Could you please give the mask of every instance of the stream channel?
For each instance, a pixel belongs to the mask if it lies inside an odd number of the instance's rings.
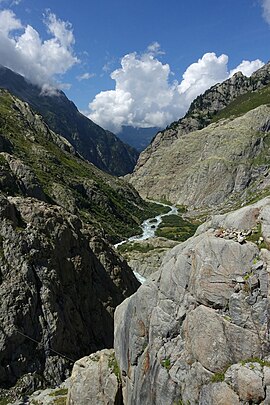
[[[162,223],[162,218],[166,216],[172,215],[176,215],[178,214],[178,210],[176,207],[165,204],[158,202],[149,200],[147,201],[152,202],[170,208],[170,211],[164,214],[157,215],[156,217],[151,218],[144,220],[142,224],[141,223],[142,233],[143,234],[139,235],[130,237],[114,245],[114,246],[117,250],[118,246],[119,246],[128,242],[141,241],[146,240],[150,238],[155,237],[155,235],[159,225]],[[138,273],[134,271],[134,274],[140,283],[143,283],[146,279]]]

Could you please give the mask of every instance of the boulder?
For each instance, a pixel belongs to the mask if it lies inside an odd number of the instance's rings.
[[[91,404],[102,405],[121,405],[122,394],[121,389],[119,370],[115,357],[114,349],[108,350],[106,349],[92,354],[77,361],[74,365],[70,380],[70,387],[67,400],[67,405],[87,405]]]

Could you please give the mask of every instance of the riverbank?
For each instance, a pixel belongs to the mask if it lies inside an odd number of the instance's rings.
[[[149,201],[162,206],[167,207],[170,209],[167,213],[157,215],[157,216],[147,219],[141,224],[142,231],[142,235],[136,235],[128,238],[114,245],[114,246],[117,250],[118,246],[122,245],[128,242],[142,241],[151,238],[155,237],[157,229],[162,222],[162,218],[171,215],[177,215],[178,213],[178,209],[174,206],[170,206],[170,205],[159,202],[149,200]]]
[[[154,217],[145,220],[141,225],[142,230],[142,234],[133,236],[126,239],[114,245],[115,249],[119,248],[118,247],[131,242],[138,242],[145,241],[149,239],[155,238],[158,227],[161,225],[163,218],[172,215],[178,215],[178,210],[175,206],[171,206],[163,203],[154,201],[150,201],[165,207],[169,207],[169,211],[166,213],[160,214]],[[140,283],[145,283],[146,278],[140,274],[137,270],[133,269],[134,274]]]

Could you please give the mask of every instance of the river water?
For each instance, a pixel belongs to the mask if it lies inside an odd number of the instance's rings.
[[[162,218],[169,215],[178,214],[178,210],[176,207],[165,204],[158,202],[149,200],[149,202],[152,202],[170,208],[170,211],[164,214],[157,215],[156,217],[150,218],[145,220],[141,225],[142,230],[142,234],[140,235],[133,236],[114,245],[114,246],[117,250],[117,247],[128,242],[139,241],[146,240],[155,236],[158,227],[162,222]],[[138,273],[134,271],[134,274],[138,280],[142,283],[146,280],[145,278]]]

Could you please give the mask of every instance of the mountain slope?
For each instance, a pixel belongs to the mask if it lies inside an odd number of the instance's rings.
[[[252,93],[262,89],[270,83],[270,62],[254,73],[248,79],[240,72],[236,73],[233,77],[223,82],[212,87],[203,94],[199,96],[192,102],[188,111],[184,117],[168,126],[165,130],[158,133],[147,148],[141,153],[134,172],[143,165],[147,160],[152,158],[152,154],[155,154],[156,150],[165,148],[170,145],[181,136],[190,132],[204,128],[211,123],[217,113],[223,109],[240,96],[248,93]]]
[[[143,202],[133,188],[124,181],[103,172],[87,161],[78,156],[67,140],[51,131],[40,116],[32,111],[28,105],[1,88],[0,93],[0,328],[0,403],[10,403],[11,399],[5,390],[15,384],[14,395],[24,395],[34,389],[58,384],[67,376],[74,361],[80,357],[102,348],[111,347],[113,343],[113,314],[117,305],[137,290],[139,283],[125,261],[116,253],[107,240],[116,241],[140,230],[139,225],[149,206]]]
[[[143,201],[135,190],[122,180],[105,173],[77,155],[71,145],[65,140],[51,131],[40,116],[32,112],[28,105],[10,94],[5,90],[0,90],[0,149],[1,153],[0,162],[1,174],[0,183],[1,189],[11,195],[20,194],[37,198],[47,202],[58,204],[72,213],[78,214],[82,220],[95,230],[95,232],[105,236],[111,240],[116,241],[139,232],[142,219],[148,216],[152,206]]]
[[[22,393],[42,387],[58,384],[66,377],[75,360],[98,349],[113,346],[113,311],[126,297],[135,292],[139,285],[132,272],[125,263],[104,240],[98,237],[80,221],[78,217],[62,208],[33,198],[20,196],[6,197],[0,192],[0,317],[1,327],[0,350],[0,403],[2,398],[1,388],[9,388],[17,382],[17,393]]]
[[[141,154],[133,174],[129,176],[130,181],[143,196],[159,199],[163,198],[178,204],[184,204],[193,209],[207,209],[212,211],[216,209],[234,207],[242,203],[250,201],[269,191],[269,157],[270,153],[269,124],[270,113],[268,105],[270,104],[269,65],[256,72],[249,80],[239,73],[228,81],[214,87],[198,98],[191,106],[186,118],[173,125],[166,131],[157,135],[149,148]],[[246,91],[251,85],[257,87],[256,91]],[[206,128],[195,130],[191,127],[200,127],[200,125]]]
[[[154,136],[159,130],[160,128],[156,127],[146,128],[137,128],[129,126],[123,126],[120,133],[116,134],[124,143],[128,144],[133,147],[138,151],[140,152],[144,150],[150,143]]]
[[[252,199],[256,196],[270,191],[270,132],[268,132],[270,116],[270,106],[264,104],[238,118],[219,121],[199,131],[195,131],[182,136],[169,147],[157,150],[150,160],[145,163],[130,180],[141,194],[150,198],[165,199],[177,204],[183,204],[192,209],[210,208],[215,210],[223,206],[227,208]]]
[[[42,94],[40,88],[26,81],[23,77],[0,65],[0,87],[8,90],[13,94],[22,100],[30,104],[30,106],[44,117],[45,121],[53,131],[60,134],[66,138],[82,156],[94,164],[101,169],[109,173],[120,176],[131,172],[134,167],[138,157],[137,151],[122,142],[112,133],[101,128],[79,112],[75,105],[60,91],[53,95]]]

